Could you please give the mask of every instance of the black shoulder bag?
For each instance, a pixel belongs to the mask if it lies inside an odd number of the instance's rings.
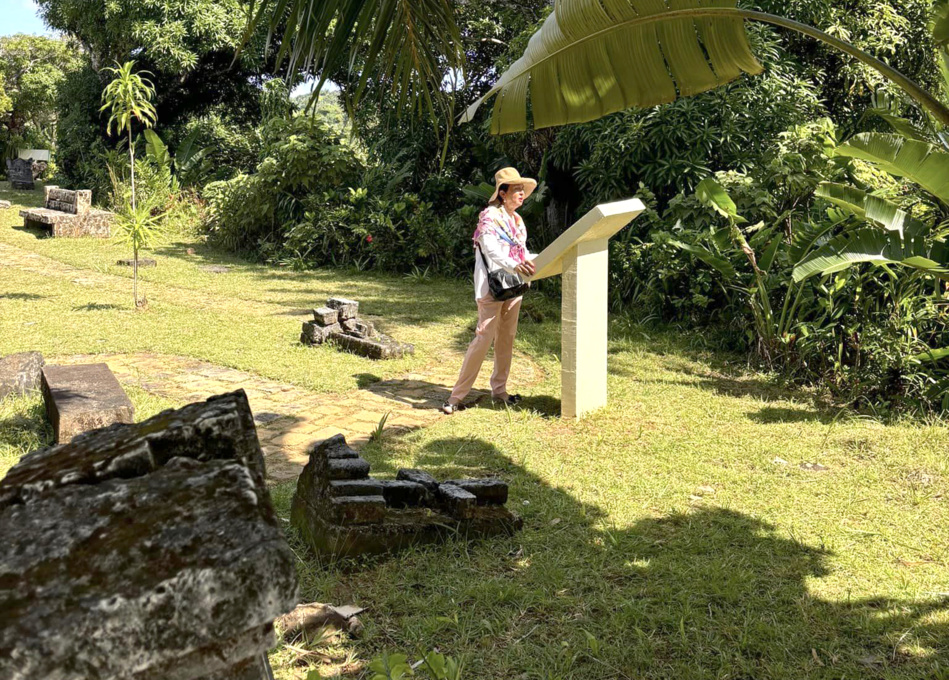
[[[522,295],[529,289],[529,283],[525,282],[517,273],[509,273],[502,268],[495,271],[491,271],[486,258],[479,245],[477,248],[484,264],[488,279],[488,284],[489,290],[493,298],[498,301],[504,301],[512,299]]]

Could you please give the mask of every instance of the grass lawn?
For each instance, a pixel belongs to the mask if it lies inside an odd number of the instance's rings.
[[[367,606],[362,637],[317,646],[325,654],[296,662],[297,653],[281,645],[271,656],[278,678],[304,678],[311,669],[327,677],[362,677],[367,661],[384,652],[418,653],[434,649],[465,660],[465,679],[576,679],[949,678],[949,431],[944,421],[885,423],[817,408],[807,394],[780,389],[765,377],[743,370],[739,360],[704,351],[701,335],[644,330],[621,318],[610,323],[609,407],[578,423],[559,420],[559,329],[555,304],[534,302],[548,321],[522,324],[517,346],[545,372],[543,381],[524,390],[526,407],[515,410],[469,409],[426,428],[372,442],[363,452],[377,474],[390,475],[400,466],[424,467],[438,477],[500,475],[511,483],[510,506],[525,517],[525,529],[513,538],[470,543],[459,541],[379,558],[323,564],[290,533],[298,557],[303,600]],[[143,272],[149,310],[132,312],[130,273],[111,264],[128,253],[110,242],[37,239],[11,211],[0,211],[0,354],[37,348],[49,358],[64,354],[144,351],[197,357],[317,391],[344,394],[358,389],[360,375],[392,377],[446,363],[457,366],[475,314],[469,284],[455,281],[414,282],[400,277],[328,270],[302,273],[251,265],[194,243],[172,243],[154,252],[160,266]],[[302,312],[333,293],[358,299],[387,332],[417,345],[416,357],[384,364],[296,343]],[[23,453],[49,441],[39,398],[0,401],[0,475]],[[174,404],[138,389],[129,392],[141,418]],[[31,270],[22,250],[50,257],[64,269],[54,276]],[[271,489],[279,514],[288,518],[293,483]],[[229,264],[226,275],[203,272],[207,264]],[[0,191],[0,197],[23,202],[22,195]]]

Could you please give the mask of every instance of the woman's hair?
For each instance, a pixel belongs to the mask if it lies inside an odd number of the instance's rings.
[[[508,192],[510,184],[505,183],[498,186],[498,194],[496,198],[488,204],[499,208],[503,204],[503,200],[501,196],[501,192]]]

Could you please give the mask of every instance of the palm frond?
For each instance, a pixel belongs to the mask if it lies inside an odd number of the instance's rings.
[[[359,56],[362,70],[352,103],[357,103],[371,80],[387,83],[403,109],[423,101],[431,107],[440,95],[442,82],[449,72],[463,69],[460,34],[455,22],[453,8],[447,0],[279,0],[273,6],[263,1],[255,11],[252,3],[245,43],[260,22],[269,19],[271,32],[284,25],[280,49],[277,55],[278,64],[286,62],[291,72],[301,70],[319,75],[319,81],[313,92],[318,94],[325,81],[341,68],[353,72]]]

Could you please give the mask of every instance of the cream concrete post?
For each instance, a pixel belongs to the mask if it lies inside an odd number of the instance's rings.
[[[607,404],[607,317],[608,283],[608,239],[645,210],[638,198],[597,206],[564,232],[534,260],[536,271],[533,281],[562,273],[562,418],[577,418]]]
[[[564,253],[562,279],[562,418],[577,418],[588,412],[607,405],[607,305],[608,239],[580,242]]]

